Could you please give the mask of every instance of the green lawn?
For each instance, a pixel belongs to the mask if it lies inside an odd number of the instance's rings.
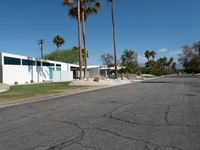
[[[71,93],[80,90],[85,89],[88,87],[86,86],[70,86],[69,83],[71,82],[60,82],[58,83],[47,83],[35,84],[23,85],[19,85],[11,86],[10,90],[6,92],[0,93],[0,102],[2,102],[6,100],[15,100],[20,99],[33,97],[46,95],[51,94],[53,94],[67,92]]]

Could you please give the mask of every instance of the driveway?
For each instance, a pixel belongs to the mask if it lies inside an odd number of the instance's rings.
[[[200,150],[200,78],[196,78],[189,75],[180,75],[178,76],[164,78],[138,83],[129,84],[80,94],[51,99],[44,101],[13,106],[0,109],[0,150]]]

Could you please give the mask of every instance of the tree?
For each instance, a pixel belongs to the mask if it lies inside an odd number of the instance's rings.
[[[80,25],[80,20],[81,22],[80,17],[81,19],[80,15],[81,3],[82,0],[64,0],[63,3],[65,5],[67,5],[72,8],[75,4],[77,6],[77,10],[78,26],[78,39],[79,55],[79,64],[80,76],[80,80],[82,80],[82,46],[81,42],[82,44],[81,40],[82,42],[81,38]]]
[[[173,62],[172,65],[171,70],[172,68],[172,73],[176,73],[176,62]]]
[[[44,59],[50,60],[63,62],[67,63],[78,64],[79,60],[79,49],[78,47],[74,47],[71,49],[56,51],[54,51],[44,56]]]
[[[137,53],[132,50],[130,50],[126,49],[123,53],[121,57],[121,63],[123,67],[125,67],[126,72],[129,73],[135,73],[135,70],[138,70],[135,68],[138,68],[137,55]]]
[[[145,56],[149,62],[150,59],[150,55],[151,57],[150,52],[148,49],[145,53]]]
[[[155,61],[153,56],[155,56],[155,53],[153,51],[149,52],[150,51],[146,51],[145,53],[145,57],[146,56],[148,60],[145,64],[145,68],[143,68],[143,73],[149,73],[155,75],[162,75],[166,74],[175,73],[176,71],[176,63],[175,63],[173,58],[170,58],[168,61],[167,57],[160,58],[156,61]],[[151,56],[150,52],[151,53],[153,54]],[[149,58],[152,57],[152,59]]]
[[[104,53],[106,54],[101,55],[101,57],[100,57],[102,61],[103,65],[107,66],[107,68],[109,68],[114,65],[113,64],[114,59],[113,55],[109,53]]]
[[[86,54],[84,58],[84,67],[85,65],[84,73],[84,77],[86,77],[87,67],[87,51],[88,53],[86,41],[85,26],[85,22],[88,16],[93,14],[97,14],[98,10],[100,9],[101,5],[97,0],[82,0],[80,1],[80,5],[81,7],[80,12],[82,27],[82,33],[84,48],[84,53]],[[77,13],[78,9],[76,8],[79,8],[75,5],[70,9],[69,14],[72,18],[74,18],[78,19],[78,17]]]
[[[172,64],[174,60],[172,57],[171,57],[166,64],[166,65],[168,68],[169,69]]]
[[[200,57],[200,41],[195,43],[194,42],[193,47]]]
[[[64,38],[61,36],[58,35],[54,37],[53,40],[54,45],[56,45],[57,49],[58,50],[60,46],[64,44],[65,42]]]
[[[116,35],[115,26],[115,22],[114,7],[114,0],[107,0],[111,3],[111,7],[112,19],[112,23],[113,33],[113,37],[114,51],[114,59],[115,73],[115,79],[117,79],[117,56],[116,41]]]
[[[183,66],[185,68],[184,71],[190,73],[194,72],[196,73],[200,72],[198,68],[199,68],[198,64],[200,55],[199,56],[200,52],[199,54],[200,43],[195,43],[191,46],[187,45],[182,47],[182,54],[179,55],[179,61]]]
[[[154,60],[156,53],[155,51],[151,51],[149,55],[151,56],[153,60]]]
[[[192,71],[190,72],[196,73],[200,73],[200,56],[195,56],[197,57],[192,58],[190,62],[189,63],[188,68]]]

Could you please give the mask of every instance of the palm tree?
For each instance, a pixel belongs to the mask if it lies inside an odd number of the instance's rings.
[[[64,0],[63,3],[65,5],[69,5],[67,6],[73,7],[73,5],[76,5],[77,6],[77,10],[78,26],[78,39],[79,55],[79,64],[80,76],[80,80],[82,80],[82,49],[81,40],[82,42],[81,37],[80,26],[81,18],[80,20],[81,16],[80,18],[81,1],[83,0]]]
[[[152,58],[154,60],[156,53],[155,51],[152,51],[151,50],[150,55]]]
[[[174,60],[172,57],[168,60],[167,65],[168,69],[168,73],[171,73],[170,68],[170,67],[172,64]]]
[[[114,51],[114,59],[115,73],[115,79],[117,79],[117,56],[116,41],[116,35],[115,26],[115,22],[114,7],[114,0],[107,0],[111,3],[111,7],[112,19],[112,23],[113,33],[113,37]]]
[[[59,47],[65,43],[65,41],[63,37],[58,35],[57,36],[53,38],[53,42],[55,46],[56,44],[57,50],[58,52]]]
[[[100,9],[101,5],[97,0],[81,0],[81,5],[80,3],[81,7],[80,12],[82,27],[82,33],[84,48],[84,67],[85,65],[84,73],[84,77],[86,77],[87,67],[87,56],[88,56],[87,54],[88,52],[86,44],[85,26],[85,22],[88,16],[93,14],[97,14],[98,10]],[[77,6],[75,6],[70,9],[69,14],[70,16],[77,19],[78,18],[77,13]]]
[[[151,57],[150,52],[148,49],[145,53],[145,56],[149,62],[150,59],[150,55]]]

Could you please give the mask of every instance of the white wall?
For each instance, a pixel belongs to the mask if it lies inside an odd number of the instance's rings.
[[[15,84],[13,83],[18,82],[18,84],[30,83],[32,79],[35,82],[41,82],[50,80],[49,77],[49,68],[47,67],[29,66],[25,66],[9,65],[8,65],[3,65],[3,83],[10,84]]]
[[[70,72],[66,71],[53,71],[53,82],[59,82],[68,81],[72,81],[73,79],[73,73],[71,70]]]
[[[99,75],[99,68],[90,68],[89,71],[89,75],[92,79],[93,78]]]
[[[32,57],[23,56],[11,54],[3,53],[0,55],[2,55],[0,60],[0,62],[2,58],[3,80],[3,83],[10,84],[14,84],[16,81],[18,84],[22,84],[29,83],[32,81],[36,83],[37,82],[50,81],[49,67],[47,66],[36,66],[18,65],[7,65],[3,64],[4,61],[3,60],[4,56],[22,59],[31,59],[31,60],[44,62],[53,63],[55,64],[55,66],[50,66],[55,68],[55,72],[56,71],[56,63],[57,64],[61,65],[60,70],[61,68],[61,79],[59,79],[61,81],[69,81],[73,80],[73,74],[70,70],[70,65],[66,63],[56,62],[57,61],[39,60]],[[54,79],[56,76],[54,78],[54,72],[53,74],[53,80],[51,81],[57,81],[59,80],[58,79]]]
[[[51,67],[54,67],[53,76],[53,77],[52,81],[55,82],[65,81],[69,81],[73,80],[73,72],[71,71],[71,67],[80,67],[77,65],[71,64],[53,61],[46,60],[42,60],[31,57],[17,55],[13,54],[1,53],[0,56],[0,62],[2,63],[3,77],[3,83],[10,84],[14,84],[16,81],[18,84],[22,84],[29,83],[32,81],[36,83],[37,82],[50,81],[49,67],[47,66],[36,66],[18,65],[5,65],[3,60],[4,56],[21,59],[21,63],[23,59],[31,60],[35,61],[46,62],[55,64],[55,65]],[[98,66],[88,66],[89,73],[90,77],[94,77],[97,75],[99,75],[99,71]],[[59,67],[61,70],[62,71],[58,71],[56,67],[56,64],[62,65]]]

